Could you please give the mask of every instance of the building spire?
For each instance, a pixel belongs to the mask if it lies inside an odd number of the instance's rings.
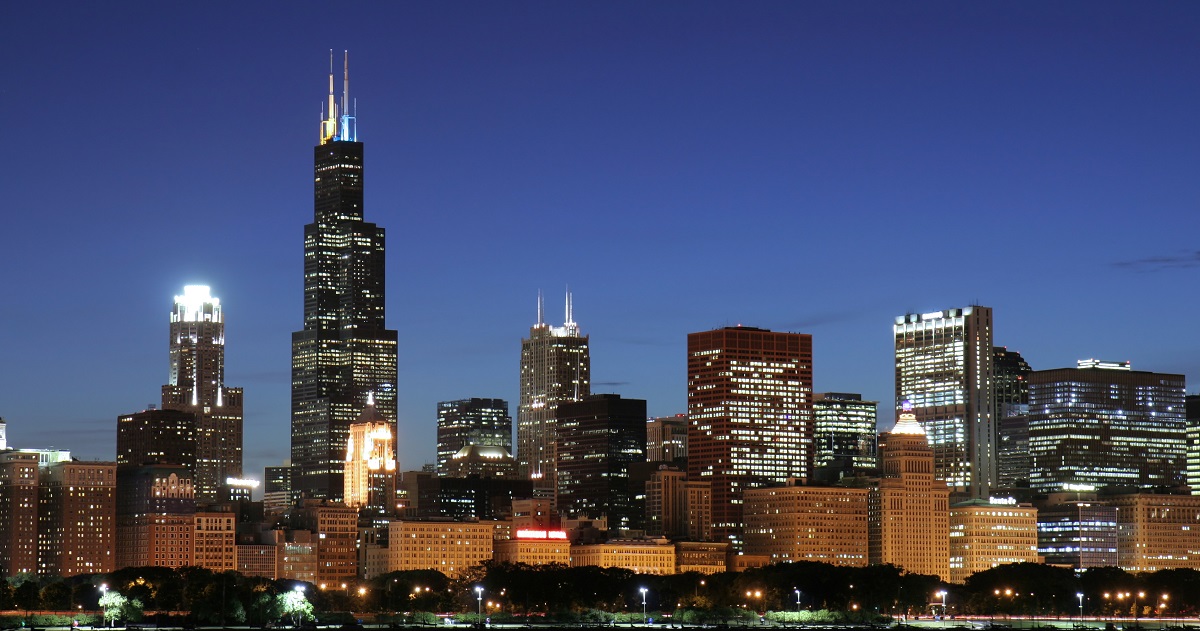
[[[330,62],[327,103],[324,113],[325,118],[321,122],[320,141],[322,145],[335,139],[337,135],[338,121],[337,105],[335,100],[334,85],[333,50],[330,48]]]
[[[537,299],[537,325],[541,327],[544,323],[544,297],[542,292],[539,288]]]
[[[333,141],[356,141],[356,123],[354,114],[349,111],[349,90],[348,51],[344,51],[343,80],[343,88],[340,107],[337,103],[334,86],[334,52],[330,48],[330,66],[327,102],[322,113],[323,118],[321,123],[320,134],[321,145]]]
[[[573,317],[572,295],[569,289],[569,286],[567,286],[565,298],[565,321],[564,326],[569,327],[574,324]]]

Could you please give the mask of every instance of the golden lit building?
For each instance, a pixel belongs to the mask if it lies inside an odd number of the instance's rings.
[[[857,488],[798,486],[793,478],[787,486],[749,489],[744,492],[744,508],[746,554],[769,555],[773,562],[815,561],[845,566],[862,567],[867,565],[867,545],[868,533],[867,518],[868,490]]]
[[[499,539],[494,542],[494,560],[498,562],[521,563],[529,565],[543,565],[557,563],[566,565],[570,563],[571,555],[571,547],[565,530],[518,529],[512,539]]]
[[[891,433],[880,434],[879,452],[881,464],[881,480],[868,496],[868,559],[870,564],[892,564],[912,573],[934,575],[949,581],[949,491],[945,481],[934,478],[934,452],[930,449],[924,431],[907,403]]]
[[[395,511],[396,485],[396,461],[393,426],[378,413],[374,404],[373,397],[369,397],[367,405],[356,423],[350,425],[344,471],[344,500],[346,505],[379,514],[390,514]]]
[[[676,573],[697,572],[703,574],[713,574],[727,571],[728,567],[727,559],[730,547],[729,543],[709,542],[699,542],[675,541]]]
[[[1196,569],[1200,564],[1200,496],[1167,494],[1139,493],[1106,497],[1106,503],[1117,508],[1117,547],[1119,567],[1129,572],[1153,572],[1166,569]]]
[[[669,575],[675,573],[675,546],[665,539],[652,540],[615,540],[599,544],[571,545],[571,567],[593,566],[625,568],[639,574]]]
[[[389,571],[425,570],[430,569],[437,570],[452,578],[460,577],[469,569],[493,558],[493,541],[497,522],[470,522],[393,520],[390,525],[389,538]]]
[[[195,503],[194,496],[193,475],[188,467],[175,465],[117,466],[117,546],[117,568],[151,566],[177,568],[192,565]]]
[[[1016,563],[1040,563],[1043,559],[1038,555],[1037,509],[1028,504],[1021,504],[1006,498],[993,498],[989,500],[972,500],[950,506],[949,522],[950,581],[962,584],[969,575],[1001,565]]]
[[[237,521],[236,516],[228,507],[215,506],[203,511],[197,511],[194,515],[193,550],[193,565],[219,572],[238,570],[235,526]],[[226,510],[216,510],[219,508],[226,508]]]
[[[357,572],[358,509],[341,503],[324,500],[305,500],[297,512],[297,526],[314,534],[317,546],[317,565],[316,582],[321,583],[336,583],[356,579]]]
[[[40,470],[39,551],[39,572],[47,574],[66,577],[82,574],[108,573],[115,570],[116,463],[112,462],[82,462],[69,460],[52,463]]]

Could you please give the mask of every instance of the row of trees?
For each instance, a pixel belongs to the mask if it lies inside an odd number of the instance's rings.
[[[895,616],[928,612],[932,602],[941,610],[940,590],[945,590],[949,614],[1077,615],[1081,601],[1086,615],[1193,615],[1200,607],[1200,571],[1168,570],[1135,576],[1116,568],[1091,569],[1077,577],[1072,570],[1036,564],[1006,565],[975,574],[962,585],[946,585],[935,577],[905,573],[892,565],[850,568],[810,562],[776,564],[743,572],[706,575],[691,573],[662,576],[641,575],[619,568],[515,565],[489,562],[454,580],[433,570],[396,572],[354,584],[316,585],[194,568],[128,568],[106,575],[77,576],[65,579],[25,576],[0,583],[0,610],[103,611],[123,619],[136,619],[140,611],[191,612],[191,618],[199,624],[263,624],[298,615],[304,617],[325,612],[457,612],[520,616],[583,611],[628,612],[646,612],[712,611],[768,612],[841,611]]]

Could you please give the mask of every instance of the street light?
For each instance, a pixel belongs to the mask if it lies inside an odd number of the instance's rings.
[[[1135,627],[1138,627],[1138,619],[1140,612],[1140,607],[1139,600],[1145,598],[1145,594],[1143,591],[1139,591],[1136,598],[1134,599],[1135,605],[1134,613],[1135,621]]]
[[[640,587],[640,592],[642,596],[643,612],[643,624],[646,625],[648,620],[647,615],[647,595],[648,589],[644,587]]]
[[[942,616],[943,626],[946,626],[947,609],[946,604],[947,590],[941,590],[934,595],[936,596],[940,596],[942,600]]]
[[[107,584],[102,584],[98,587],[102,593],[101,600],[103,600],[107,593],[108,589]],[[102,616],[103,614],[104,619],[105,627],[107,627],[109,623],[107,615],[107,611],[103,611]]]
[[[482,596],[483,590],[482,586],[477,586],[474,588],[477,595],[477,618],[480,619],[482,618]]]
[[[1083,602],[1084,594],[1081,592],[1077,592],[1076,595],[1079,601],[1079,619],[1081,625],[1083,621]]]
[[[800,589],[799,591],[798,588],[793,591],[795,591],[796,599],[796,605],[797,613],[799,613],[801,604],[800,597]]]

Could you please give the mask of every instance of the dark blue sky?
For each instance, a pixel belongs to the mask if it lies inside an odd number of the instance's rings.
[[[312,159],[331,48],[349,50],[360,137],[366,144],[366,216],[388,230],[388,324],[399,330],[400,456],[404,470],[433,460],[436,401],[476,396],[517,400],[519,343],[533,321],[539,287],[557,324],[565,285],[575,292],[575,318],[591,337],[595,390],[647,399],[655,416],[685,411],[685,333],[737,323],[814,334],[816,389],[862,393],[881,402],[881,423],[890,424],[893,381],[891,322],[896,315],[979,303],[995,308],[996,342],[1020,351],[1037,369],[1067,366],[1084,357],[1134,361],[1134,368],[1200,376],[1198,200],[1200,196],[1200,4],[1181,2],[1115,3],[524,2],[211,4],[206,3],[8,4],[0,49],[8,69],[0,94],[8,147],[2,160],[0,406],[13,446],[69,448],[81,457],[114,459],[115,417],[157,401],[167,374],[168,312],[183,284],[208,283],[227,309],[227,384],[246,388],[246,465],[250,475],[289,456],[290,332],[301,326],[302,226],[312,219]]]

